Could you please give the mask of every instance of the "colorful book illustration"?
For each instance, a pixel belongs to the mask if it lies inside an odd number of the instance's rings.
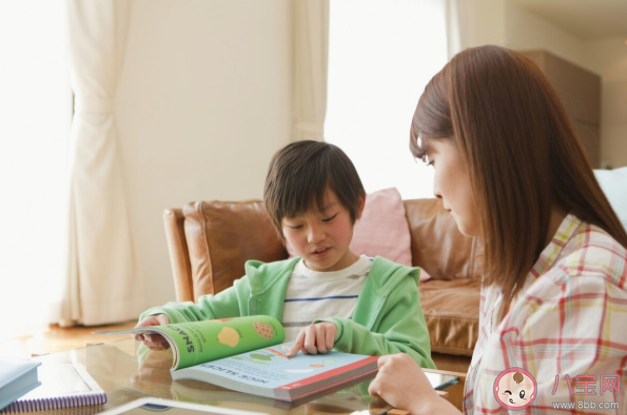
[[[41,363],[37,362],[1,359],[0,360],[0,410],[9,405],[23,395],[40,385],[38,378],[37,368]]]
[[[286,334],[280,322],[269,316],[257,315],[252,316],[138,328],[120,331],[96,332],[100,334],[135,334],[153,332],[161,333],[168,341],[173,351],[173,365],[171,372],[173,379],[194,379],[214,384],[229,389],[291,402],[329,389],[374,377],[377,370],[377,357],[332,351],[326,354],[314,355],[299,354],[289,360],[286,355],[291,343],[283,343]]]
[[[34,389],[3,409],[0,413],[18,413],[45,410],[80,407],[85,406],[104,405],[107,401],[107,397],[104,391],[91,376],[83,366],[70,364],[66,365],[50,365],[41,365],[38,370],[41,386]]]
[[[269,316],[260,315],[181,323],[114,331],[96,331],[97,334],[109,334],[113,335],[130,334],[159,333],[167,340],[173,351],[173,370],[181,369],[221,358],[278,344],[284,341],[285,335],[284,329],[278,320]]]

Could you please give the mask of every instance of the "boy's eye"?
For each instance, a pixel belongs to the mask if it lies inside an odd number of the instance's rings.
[[[338,214],[336,214],[332,216],[324,219],[321,221],[325,222],[329,222],[333,220],[337,215]]]
[[[303,225],[286,225],[291,229],[296,230],[301,229]]]

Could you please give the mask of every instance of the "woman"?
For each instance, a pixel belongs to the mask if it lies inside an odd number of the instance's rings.
[[[586,413],[616,413],[627,410],[625,369],[627,365],[627,235],[595,179],[589,161],[554,90],[536,66],[514,51],[492,45],[462,51],[430,81],[419,101],[411,126],[411,152],[435,168],[434,192],[454,218],[462,234],[480,237],[485,247],[485,266],[481,298],[480,331],[465,385],[463,413],[505,413],[526,408],[534,413],[573,413],[584,408]],[[455,414],[459,411],[435,393],[420,368],[403,354],[380,357],[378,377],[370,384],[370,393],[414,414]]]

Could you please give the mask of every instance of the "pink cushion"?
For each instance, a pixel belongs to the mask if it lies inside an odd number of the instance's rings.
[[[371,257],[380,256],[403,265],[412,266],[411,244],[409,227],[407,222],[404,204],[400,194],[396,188],[390,188],[371,193],[367,195],[365,208],[361,218],[355,224],[353,237],[350,247],[351,251],[358,255],[364,254]],[[431,277],[422,269],[420,280],[425,281]],[[288,243],[286,248],[291,258],[295,255]]]

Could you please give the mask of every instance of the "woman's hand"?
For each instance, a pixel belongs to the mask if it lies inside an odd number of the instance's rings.
[[[170,346],[166,339],[158,333],[146,333],[144,334],[139,334],[135,335],[135,340],[143,342],[150,350],[164,350],[169,348]],[[136,328],[170,324],[169,317],[164,314],[160,314],[156,315],[152,315],[141,321],[137,324]]]
[[[337,333],[337,327],[331,323],[324,322],[311,325],[305,328],[301,329],[293,345],[287,353],[288,358],[296,355],[299,350],[306,354],[315,354],[320,353],[324,354],[333,349],[335,336]]]
[[[370,395],[381,398],[394,407],[407,410],[413,415],[426,414],[437,414],[441,415],[454,414],[459,415],[459,411],[443,398],[439,396],[418,364],[408,354],[401,353],[379,357],[378,362],[379,370],[376,377],[369,386]]]

